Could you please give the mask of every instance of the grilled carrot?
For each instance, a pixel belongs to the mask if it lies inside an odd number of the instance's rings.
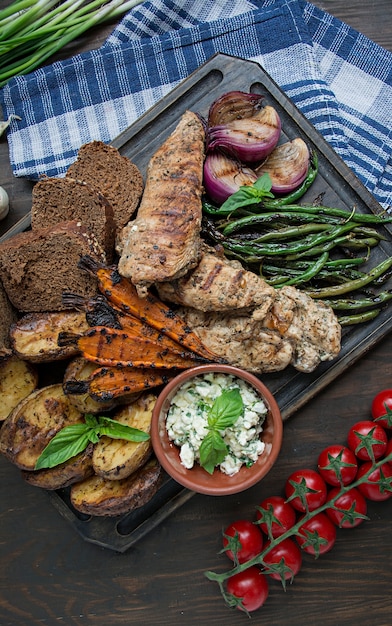
[[[116,268],[104,266],[87,255],[82,257],[78,265],[82,269],[94,274],[98,279],[99,290],[115,305],[123,311],[136,317],[169,337],[185,348],[211,361],[224,362],[224,360],[206,348],[198,337],[172,309],[151,293],[145,298],[140,298],[133,284],[128,279],[121,276]]]
[[[187,350],[168,336],[132,315],[124,312],[114,304],[109,302],[103,294],[99,294],[91,298],[87,298],[73,294],[67,293],[63,295],[63,304],[79,310],[85,311],[87,320],[90,326],[103,326],[118,329],[122,329],[130,334],[145,337],[157,343],[162,349],[166,349],[178,354],[182,357],[201,362],[210,362],[206,359],[189,350]]]
[[[104,326],[97,326],[91,328],[82,335],[75,335],[71,333],[60,333],[58,339],[59,345],[76,345],[85,358],[101,365],[122,367],[163,368],[170,368],[185,369],[196,365],[199,361],[186,356],[180,347],[177,351],[171,350],[148,338],[122,330],[115,329]]]
[[[123,396],[125,397],[132,393],[141,392],[167,383],[175,374],[175,370],[158,370],[128,367],[122,368],[112,368],[102,367],[95,371],[88,382],[88,393],[95,399],[99,401],[106,401]]]

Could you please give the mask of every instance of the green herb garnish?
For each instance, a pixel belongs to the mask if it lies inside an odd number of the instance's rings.
[[[43,450],[35,465],[35,469],[51,468],[65,462],[85,450],[89,443],[97,443],[100,437],[104,435],[114,439],[122,439],[135,442],[145,441],[150,438],[149,434],[143,431],[120,423],[110,418],[103,416],[96,416],[92,414],[85,414],[85,423],[79,423],[67,426],[60,430]]]
[[[251,185],[243,185],[224,202],[219,209],[219,213],[230,213],[238,208],[261,203],[266,198],[274,198],[273,192],[271,194],[272,182],[270,176],[266,172]]]
[[[212,474],[216,465],[220,464],[228,453],[228,448],[219,432],[234,425],[237,420],[243,412],[244,406],[242,398],[239,389],[234,389],[229,391],[225,390],[214,402],[208,413],[207,417],[209,432],[203,440],[200,447],[200,464],[208,473]]]

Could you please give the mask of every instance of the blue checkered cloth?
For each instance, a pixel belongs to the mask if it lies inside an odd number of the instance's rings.
[[[98,139],[109,142],[213,55],[220,52],[255,61],[265,69],[345,161],[384,208],[392,210],[392,54],[340,21],[303,0],[156,0],[139,4],[124,17],[101,48],[44,67],[28,75],[14,78],[0,92],[4,118],[14,113],[23,119],[12,122],[8,132],[10,157],[14,175],[36,180],[42,175],[63,176],[83,143]]]

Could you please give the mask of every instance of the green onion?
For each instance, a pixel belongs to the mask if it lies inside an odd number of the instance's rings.
[[[59,3],[55,0],[16,0],[9,6],[0,11],[0,87],[4,86],[12,77],[30,72],[40,66],[50,57],[91,28],[110,20],[114,20],[142,2],[142,0],[93,0],[89,2],[85,0],[67,0]]]

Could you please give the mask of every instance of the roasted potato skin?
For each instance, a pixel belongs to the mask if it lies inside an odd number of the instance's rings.
[[[80,411],[86,413],[98,414],[114,408],[119,402],[114,400],[101,401],[94,399],[88,392],[74,393],[67,391],[67,383],[71,381],[74,383],[82,383],[81,388],[87,382],[90,376],[99,366],[79,355],[70,361],[65,371],[63,382],[63,389],[72,404]]]
[[[38,373],[33,365],[20,359],[14,355],[10,355],[6,358],[0,359],[0,396],[1,400],[0,407],[0,422],[4,421],[20,402],[37,388],[38,382]]]
[[[161,485],[163,474],[161,466],[154,457],[135,472],[123,480],[108,480],[96,475],[78,483],[73,484],[70,489],[70,500],[73,507],[81,513],[94,516],[118,516],[132,511],[146,504],[154,495]]]
[[[10,341],[13,352],[22,359],[35,363],[50,362],[70,358],[80,353],[76,345],[62,346],[57,345],[58,337],[61,332],[71,332],[77,334],[85,332],[89,328],[84,311],[62,311],[58,312],[28,313],[10,326]]]
[[[56,433],[66,426],[77,423],[84,423],[84,415],[73,406],[63,392],[62,384],[54,384],[36,390],[20,402],[6,419],[0,431],[0,452],[9,460],[19,468],[30,471],[34,470],[36,462],[43,450]]]
[[[126,478],[139,469],[148,459],[152,453],[151,441],[135,442],[110,438],[103,435],[95,446],[92,459],[93,467],[96,474],[108,480],[120,480]],[[136,401],[121,408],[113,415],[113,419],[121,423],[150,433],[152,412],[157,398],[154,393],[143,393]]]
[[[33,471],[20,470],[22,477],[28,484],[48,490],[55,490],[67,487],[74,483],[79,482],[93,475],[94,471],[92,465],[92,458],[93,444],[89,444],[86,450],[76,456],[61,464],[52,468]]]

